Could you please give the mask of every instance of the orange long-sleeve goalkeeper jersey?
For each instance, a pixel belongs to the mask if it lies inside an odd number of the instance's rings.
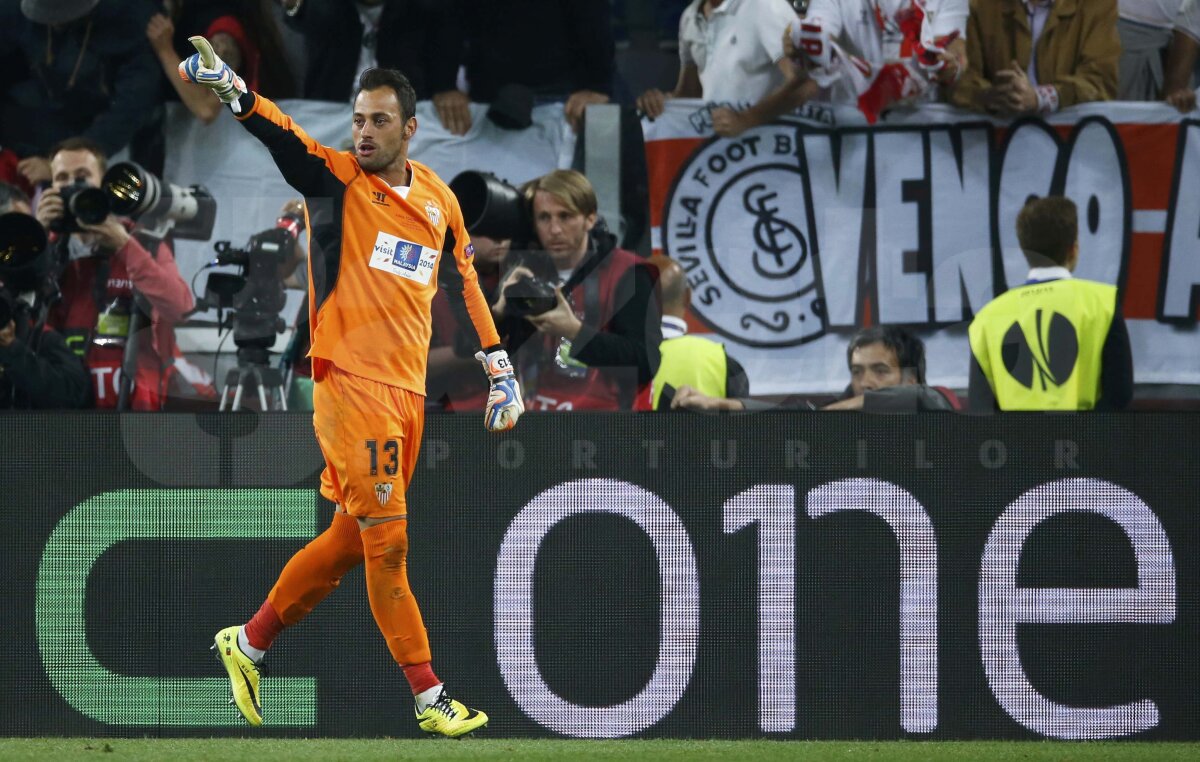
[[[269,100],[253,93],[242,96],[242,114],[237,117],[268,149],[286,181],[304,196],[309,234],[309,301],[312,357],[327,360],[347,372],[424,395],[427,359],[431,333],[431,303],[440,278],[453,300],[461,296],[482,348],[490,348],[500,343],[488,305],[480,289],[471,259],[473,254],[457,198],[431,169],[410,160],[411,184],[406,199],[380,178],[363,170],[352,153],[333,150],[316,142]]]

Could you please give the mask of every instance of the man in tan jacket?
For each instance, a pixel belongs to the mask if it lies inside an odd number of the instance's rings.
[[[969,67],[960,81],[949,93],[949,101],[961,107],[1005,117],[1036,113],[1049,114],[1067,106],[1090,101],[1110,100],[1116,97],[1121,48],[1116,25],[1118,14],[1117,0],[972,0],[967,37]]]

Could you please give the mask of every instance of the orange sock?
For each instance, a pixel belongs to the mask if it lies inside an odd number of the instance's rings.
[[[356,519],[344,513],[335,513],[330,527],[293,556],[285,566],[267,599],[283,626],[293,626],[310,613],[314,607],[339,585],[342,576],[363,561],[363,549]]]
[[[371,526],[360,533],[364,554],[366,582],[372,613],[394,659],[401,667],[431,662],[431,657],[427,635],[416,600],[413,596],[407,578],[407,519],[398,519]]]

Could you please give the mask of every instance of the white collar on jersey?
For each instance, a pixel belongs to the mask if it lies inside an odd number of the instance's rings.
[[[406,161],[406,168],[408,171],[409,181],[409,185],[391,186],[393,190],[397,192],[402,198],[407,199],[415,180],[415,175],[413,172],[411,163]]]

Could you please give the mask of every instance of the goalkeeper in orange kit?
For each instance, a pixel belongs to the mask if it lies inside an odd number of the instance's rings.
[[[314,389],[314,427],[326,464],[321,477],[321,493],[337,505],[330,527],[289,560],[259,611],[245,624],[218,631],[214,645],[231,681],[235,705],[253,726],[263,722],[260,688],[262,657],[278,633],[303,619],[356,565],[364,563],[370,608],[391,652],[411,685],[420,729],[455,738],[485,725],[488,716],[451,698],[433,672],[426,631],[407,579],[407,491],[422,437],[426,362],[430,336],[430,306],[439,278],[450,285],[452,298],[461,299],[484,350],[477,355],[492,383],[484,423],[492,431],[511,429],[524,409],[520,391],[471,264],[473,252],[456,198],[430,169],[407,158],[408,144],[417,128],[414,90],[402,73],[372,68],[362,74],[354,103],[352,131],[354,152],[340,152],[317,143],[270,101],[250,91],[202,38],[191,38],[199,52],[179,64],[181,78],[211,88],[249,132],[266,146],[287,182],[305,196],[307,224],[313,246],[309,259],[309,301]]]

